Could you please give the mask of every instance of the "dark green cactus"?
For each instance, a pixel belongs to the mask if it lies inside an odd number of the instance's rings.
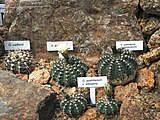
[[[33,58],[30,53],[29,51],[20,50],[16,50],[14,51],[9,51],[7,55],[5,56],[4,61],[5,67],[9,70],[10,70],[14,73],[19,73],[26,74],[30,73],[33,69]]]
[[[113,49],[111,52],[107,52],[102,55],[98,63],[98,71],[100,75],[107,76],[108,79],[110,84],[117,85],[123,85],[133,80],[135,76],[137,65],[136,59],[134,54],[128,50],[123,49],[119,49],[117,50]]]
[[[108,115],[112,115],[119,111],[119,107],[118,102],[114,99],[109,98],[106,96],[102,97],[97,103],[96,106],[97,112],[103,114]]]
[[[59,83],[59,84],[67,86],[76,86],[77,84],[77,77],[85,77],[86,75],[87,68],[85,64],[78,58],[72,56],[66,55],[68,54],[63,54],[64,58],[60,58],[58,59],[53,63],[51,76],[53,80],[58,81]]]
[[[60,103],[61,108],[63,111],[64,112],[70,117],[77,117],[83,114],[87,107],[87,101],[84,96],[83,94],[73,93],[75,94],[70,95],[72,96],[67,95],[64,100]]]

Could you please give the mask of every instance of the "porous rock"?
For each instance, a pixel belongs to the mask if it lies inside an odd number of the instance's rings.
[[[145,12],[149,14],[156,15],[158,15],[159,17],[160,13],[160,1],[158,0],[140,0],[140,5],[144,11]]]
[[[156,48],[160,47],[160,29],[158,30],[151,36],[147,45],[150,50],[152,50]]]
[[[138,85],[139,87],[147,90],[152,90],[150,89],[154,88],[155,79],[154,78],[154,74],[151,70],[150,72],[148,68],[146,68],[138,70],[137,75],[137,79]]]
[[[131,83],[125,86],[116,86],[114,90],[114,98],[122,102],[123,101],[128,97],[133,96],[131,95],[135,95],[139,93],[138,88],[138,87],[137,83]]]
[[[51,120],[51,119],[53,116],[56,109],[56,94],[43,88],[40,86],[36,85],[26,82],[22,81],[19,79],[15,77],[15,75],[7,71],[0,70],[0,119],[3,120],[38,120],[45,120],[43,119]]]
[[[156,61],[160,58],[160,47],[158,47],[156,48],[151,51],[138,56],[137,58],[137,62],[139,66],[139,68],[142,67],[148,66],[152,63]]]
[[[138,95],[134,95],[136,96],[131,96],[125,99],[121,105],[120,114],[119,118],[117,119],[120,120],[140,120],[151,119],[150,116],[151,118],[148,105],[144,102],[142,97]]]
[[[29,76],[29,78],[28,82],[33,82],[42,84],[46,84],[49,80],[50,76],[49,70],[44,68],[42,69],[36,70],[32,72]]]
[[[136,18],[135,13],[137,9],[139,1],[137,0],[114,0],[114,2],[111,0],[81,0],[83,1],[77,0],[61,0],[59,1],[55,0],[49,1],[51,0],[38,0],[34,1],[28,0],[17,1],[13,0],[6,0],[5,24],[9,27],[9,35],[8,40],[12,40],[27,39],[31,41],[31,45],[34,51],[38,52],[39,51],[46,51],[46,41],[62,41],[69,40],[73,41],[74,45],[74,51],[83,53],[88,56],[92,56],[96,54],[100,54],[106,50],[107,46],[111,46],[115,45],[115,41],[123,40],[143,40],[145,47],[145,42],[142,35],[141,30]]]

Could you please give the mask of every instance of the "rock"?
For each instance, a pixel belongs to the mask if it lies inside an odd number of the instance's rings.
[[[3,120],[17,120],[15,119],[24,120],[33,120],[37,119],[42,120],[48,119],[46,120],[50,120],[52,119],[54,114],[57,106],[56,107],[57,102],[56,95],[55,93],[47,90],[38,85],[36,85],[26,82],[22,81],[15,77],[15,75],[7,71],[0,70],[0,119]]]
[[[114,92],[114,98],[122,102],[129,97],[133,95],[135,95],[139,93],[138,86],[137,88],[137,83],[131,83],[125,86],[116,86]]]
[[[160,73],[158,74],[157,74],[155,79],[157,88],[159,93],[160,93]]]
[[[134,96],[132,96],[125,99],[121,105],[120,114],[119,118],[117,119],[120,120],[141,120],[152,119],[150,115],[150,113],[148,105],[144,102],[142,97],[138,95]]]
[[[160,47],[156,48],[151,51],[144,54],[138,56],[137,58],[137,62],[140,68],[143,67],[148,66],[153,62],[154,62],[160,58]]]
[[[151,36],[147,45],[150,50],[152,50],[156,48],[160,47],[160,29],[158,30]]]
[[[158,15],[159,17],[160,13],[160,1],[158,0],[140,0],[140,5],[141,7],[144,11],[145,12],[149,14],[156,15]]]
[[[48,69],[43,68],[43,69],[33,71],[29,76],[28,82],[34,82],[42,84],[44,84],[48,83],[50,77],[50,73]]]
[[[73,41],[74,45],[74,52],[78,52],[83,53],[86,57],[90,57],[95,55],[99,55],[106,50],[107,46],[111,46],[115,45],[115,41],[134,40],[143,40],[145,47],[145,42],[142,35],[141,30],[136,17],[134,13],[137,9],[139,0],[116,0],[113,2],[110,0],[77,0],[60,0],[62,1],[52,0],[53,1],[45,0],[38,1],[24,0],[19,1],[11,0],[6,1],[5,23],[9,28],[9,35],[8,40],[20,40],[27,39],[31,41],[31,46],[35,52],[42,52],[46,51],[46,41],[63,41],[68,40]]]
[[[153,88],[154,88],[154,84],[155,82],[154,78],[154,74],[151,70],[150,72],[148,68],[145,68],[143,69],[138,70],[137,74],[137,78],[138,86],[139,87],[143,89],[150,90]]]
[[[160,28],[160,20],[154,17],[148,17],[150,18],[145,17],[140,20],[140,25],[142,29],[143,34],[146,35],[151,35],[157,30]]]

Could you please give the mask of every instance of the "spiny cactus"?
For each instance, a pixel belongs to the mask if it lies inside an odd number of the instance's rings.
[[[51,76],[53,80],[58,81],[59,83],[59,84],[67,86],[76,86],[77,84],[77,77],[85,77],[86,75],[87,68],[85,64],[78,58],[71,56],[70,56],[66,53],[62,53],[62,54],[64,58],[60,58],[58,59],[53,63]]]
[[[29,51],[20,50],[17,50],[13,51],[9,51],[7,55],[6,55],[4,59],[4,63],[7,69],[12,71],[14,73],[19,73],[26,74],[30,73],[33,69],[33,60],[32,56],[31,56]]]
[[[103,114],[108,115],[112,115],[119,111],[119,108],[118,103],[115,99],[111,99],[106,96],[103,97],[97,102],[96,106],[97,112]]]
[[[83,114],[87,107],[87,101],[84,96],[83,94],[73,93],[75,94],[69,95],[71,96],[67,95],[64,100],[60,103],[61,108],[63,111],[64,112],[70,117],[77,117]]]
[[[133,80],[135,76],[137,65],[136,59],[134,53],[128,50],[122,49],[115,50],[117,49],[112,49],[112,51],[111,52],[107,52],[103,54],[100,58],[99,62],[98,63],[98,71],[100,75],[107,76],[108,79],[110,84],[117,85],[123,85]]]

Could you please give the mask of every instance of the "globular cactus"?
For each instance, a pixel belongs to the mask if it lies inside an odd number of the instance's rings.
[[[99,74],[103,76],[107,76],[107,80],[108,79],[110,84],[117,85],[123,85],[133,80],[135,76],[137,65],[136,58],[132,51],[128,51],[130,50],[121,49],[115,50],[117,49],[112,49],[111,52],[107,52],[103,54],[100,58],[99,62],[98,63],[98,70]]]
[[[69,117],[77,117],[83,114],[87,107],[87,101],[84,96],[83,94],[73,93],[75,94],[69,95],[71,96],[67,95],[64,100],[60,103],[61,108],[65,114],[66,113]]]
[[[119,111],[119,107],[118,102],[114,99],[109,98],[106,96],[102,97],[97,103],[96,106],[97,112],[105,115],[112,115]]]
[[[66,53],[62,53],[63,57],[64,58],[59,58],[53,63],[51,76],[53,80],[58,81],[59,84],[66,86],[76,86],[77,84],[77,77],[84,77],[86,76],[87,68],[85,64],[78,58],[71,56],[70,56]]]
[[[106,96],[111,97],[113,94],[113,87],[107,82],[106,84],[105,82],[104,88]]]
[[[27,74],[31,72],[33,70],[34,66],[33,62],[33,58],[30,53],[29,51],[20,50],[16,50],[14,51],[9,51],[7,55],[5,56],[4,61],[5,67],[9,70],[10,70],[14,73],[18,73]]]

